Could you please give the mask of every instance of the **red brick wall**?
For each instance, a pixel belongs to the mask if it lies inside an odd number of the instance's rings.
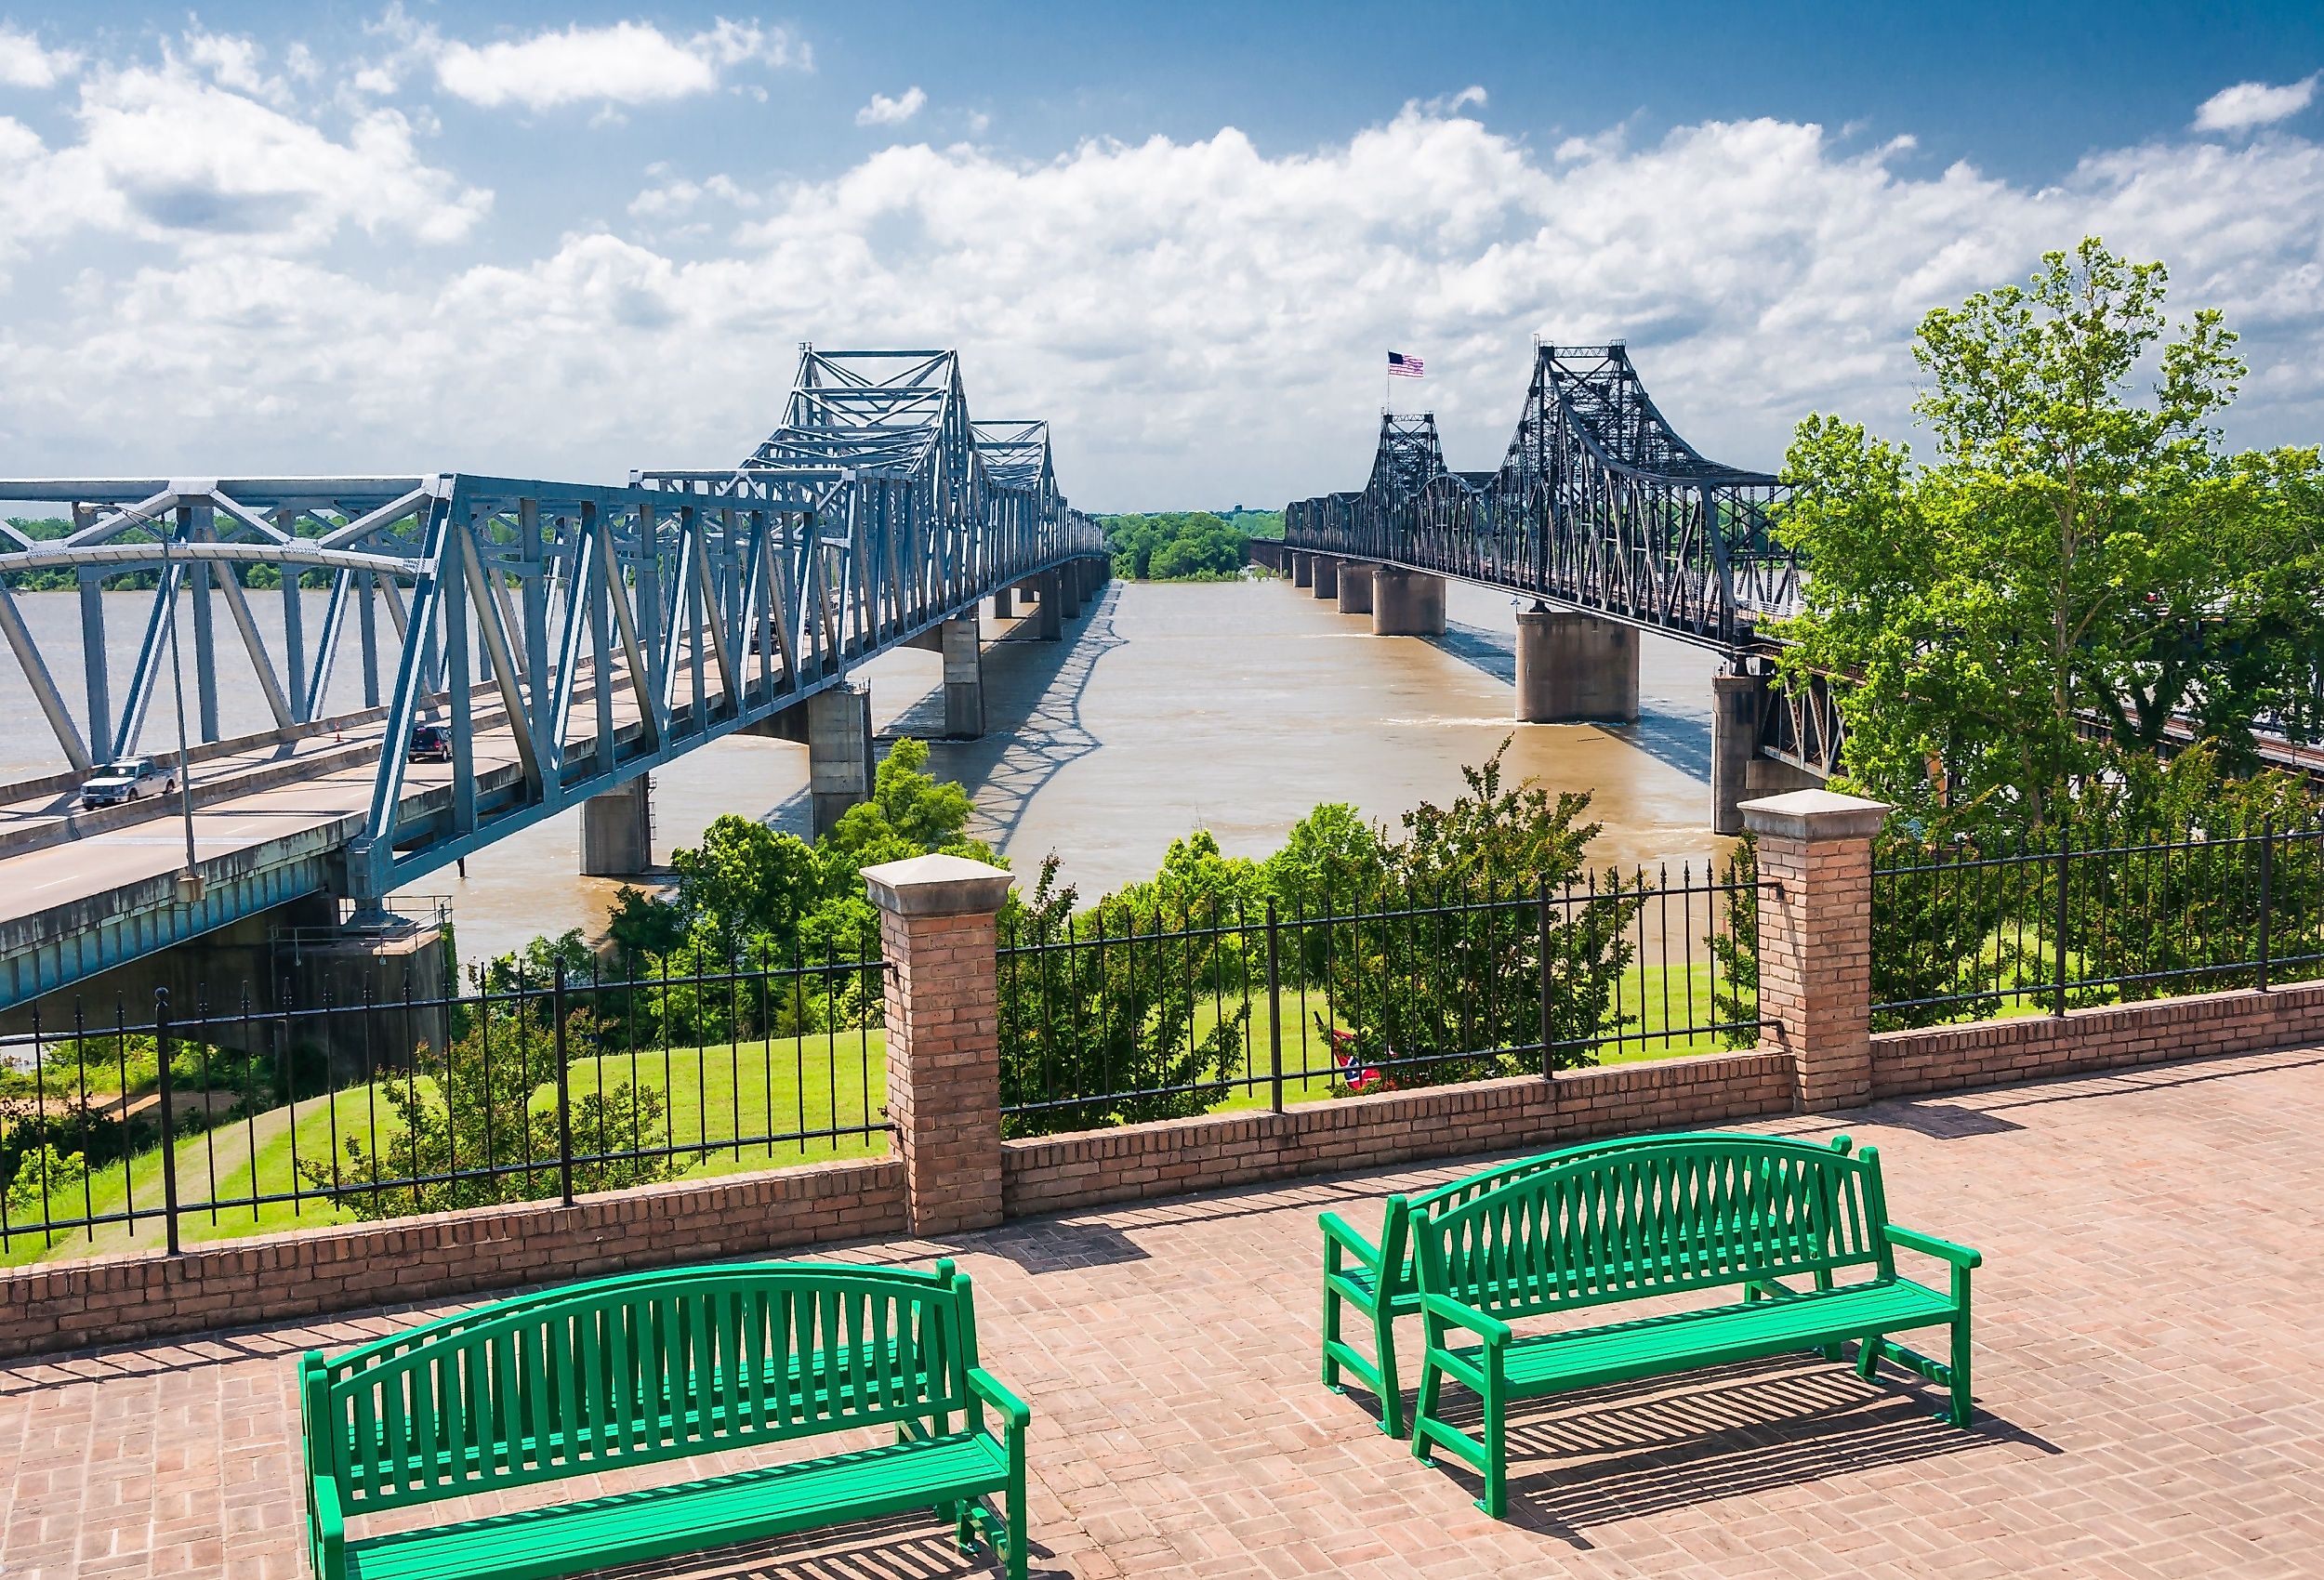
[[[1884,1097],[2005,1084],[2105,1069],[2252,1051],[2324,1040],[2324,983],[2293,986],[2265,993],[2239,991],[2070,1011],[2065,1017],[2037,1016],[1916,1031],[1882,1033],[1873,1036],[1874,1096]]]
[[[33,1266],[0,1273],[0,1357],[48,1352],[396,1303],[432,1300],[610,1272],[908,1233],[904,1164],[895,1158],[815,1165],[583,1198],[574,1208],[536,1203],[378,1224],[308,1230],[190,1248],[178,1258],[151,1253]],[[1796,1102],[1792,1055],[1765,1050],[1656,1061],[1364,1098],[1002,1143],[1006,1212],[1020,1216],[1416,1160],[1552,1145],[1598,1135],[1722,1125],[1793,1112]],[[1874,1036],[1875,1095],[1888,1097],[2324,1041],[2324,983],[2265,993],[2235,993]]]
[[[1295,1105],[1283,1113],[1239,1113],[1003,1143],[1006,1211],[1012,1217],[1419,1159],[1551,1145],[1603,1134],[1694,1127],[1792,1112],[1792,1060],[1785,1054],[1757,1051],[1634,1063],[1559,1074],[1552,1083],[1529,1077]]]
[[[905,1231],[903,1170],[898,1161],[885,1159],[829,1164],[583,1197],[571,1208],[549,1203],[483,1208],[383,1223],[313,1229],[189,1247],[178,1257],[149,1252],[37,1265],[0,1274],[0,1356],[21,1356],[392,1304],[445,1299],[481,1292]]]

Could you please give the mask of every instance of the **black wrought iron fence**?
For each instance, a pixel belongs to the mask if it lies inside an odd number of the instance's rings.
[[[1012,1134],[1038,1134],[1381,1090],[1549,1072],[1599,1061],[1748,1046],[1758,1038],[1755,879],[1685,867],[1550,886],[1482,883],[1275,902],[1209,899],[1192,904],[1105,902],[1080,916],[1019,914],[1003,926],[997,994],[1004,1116]]]
[[[273,1007],[245,990],[231,1003],[82,1006],[0,1039],[0,1251],[7,1261],[241,1233],[309,1222],[373,1219],[521,1200],[572,1200],[575,1193],[887,1149],[881,962],[873,938],[786,963],[753,961],[617,979],[497,968],[469,991]]]
[[[1872,984],[1877,1029],[2033,1013],[2063,1014],[2071,1007],[2237,988],[2262,988],[2324,977],[2324,831],[2269,829],[2255,835],[2076,849],[2069,837],[1990,854],[1966,847],[1874,872]]]

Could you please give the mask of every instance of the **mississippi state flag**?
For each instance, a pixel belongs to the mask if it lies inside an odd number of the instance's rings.
[[[1389,375],[1417,378],[1424,376],[1424,363],[1421,358],[1392,350],[1387,353]]]

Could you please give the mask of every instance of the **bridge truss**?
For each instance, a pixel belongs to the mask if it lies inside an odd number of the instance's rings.
[[[1103,548],[1102,534],[1059,492],[1045,423],[972,423],[953,351],[822,353],[807,348],[781,424],[735,467],[633,473],[624,486],[449,473],[384,478],[32,479],[0,482],[0,499],[66,506],[72,530],[46,539],[0,525],[0,632],[67,762],[79,771],[145,748],[152,704],[182,618],[196,718],[189,740],[220,740],[220,686],[254,685],[281,740],[364,722],[385,728],[368,813],[345,849],[342,892],[367,906],[419,876],[840,682],[854,665],[974,607],[981,597]],[[79,594],[78,642],[40,636],[10,586],[41,572],[65,572]],[[423,722],[444,725],[451,755],[449,783],[415,794],[403,744]],[[147,592],[133,660],[121,671],[109,635],[107,589]],[[261,621],[259,600],[277,598],[280,616]],[[319,619],[302,591],[324,594]],[[77,700],[58,678],[79,675]]]
[[[1539,348],[1518,426],[1498,471],[1463,473],[1446,467],[1433,416],[1384,415],[1371,475],[1363,491],[1294,502],[1287,510],[1286,546],[1376,560],[1490,584],[1733,653],[1753,650],[1758,620],[1794,612],[1800,598],[1800,561],[1770,532],[1770,512],[1784,490],[1776,478],[1709,461],[1677,434],[1649,397],[1623,345]]]
[[[1287,507],[1285,546],[1400,565],[1508,589],[1714,649],[1738,672],[1772,677],[1774,643],[1760,631],[1762,622],[1798,612],[1804,565],[1770,530],[1786,488],[1776,477],[1712,462],[1680,436],[1653,402],[1621,343],[1597,346],[1538,345],[1525,403],[1499,468],[1459,472],[1446,467],[1433,416],[1384,414],[1371,472],[1364,489],[1297,501]],[[1760,752],[1826,775],[1837,767],[1841,731],[1826,688],[1802,697],[1773,691],[1761,718]]]

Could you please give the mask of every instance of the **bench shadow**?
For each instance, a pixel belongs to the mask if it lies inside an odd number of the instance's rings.
[[[1591,1529],[1777,1489],[1829,1481],[1842,1492],[1852,1476],[2011,1442],[2049,1456],[2066,1450],[1981,1411],[1966,1431],[1935,1418],[1942,1391],[1887,1365],[1872,1383],[1819,1358],[1788,1356],[1696,1373],[1676,1389],[1667,1379],[1582,1390],[1520,1407],[1508,1426],[1511,1523],[1587,1551]],[[1473,1497],[1482,1494],[1482,1479],[1441,1450],[1435,1465]],[[1477,1402],[1463,1392],[1445,1416],[1466,1431],[1477,1429]]]
[[[1954,1104],[1908,1099],[1895,1099],[1878,1104],[1878,1120],[1936,1139],[1967,1139],[2025,1130],[2027,1126],[1992,1113]]]
[[[987,1547],[964,1556],[954,1545],[949,1527],[939,1526],[928,1513],[917,1511],[720,1548],[711,1552],[591,1571],[582,1580],[946,1580],[966,1574],[1002,1573],[1002,1561]],[[1069,1570],[1042,1561],[1054,1556],[1036,1537],[1029,1542],[1029,1580],[1070,1580]]]
[[[1016,1220],[981,1234],[971,1248],[1012,1262],[1033,1276],[1071,1270],[1123,1265],[1150,1259],[1150,1254],[1120,1227],[1111,1223],[1076,1218],[1039,1218]]]

